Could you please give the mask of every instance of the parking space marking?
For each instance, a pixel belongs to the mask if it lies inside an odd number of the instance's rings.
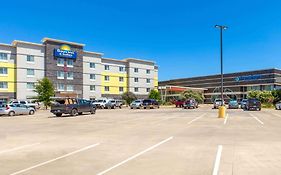
[[[220,163],[222,151],[222,147],[223,149],[222,145],[218,145],[218,148],[215,161],[214,167],[212,175],[218,175]]]
[[[124,164],[129,161],[134,159],[149,151],[150,151],[163,144],[173,139],[173,136],[172,136],[168,138],[148,148],[134,155],[119,163],[99,173],[96,175],[101,175],[105,174],[110,171]]]
[[[270,113],[272,114],[280,118],[281,118],[281,115],[279,115],[274,113]]]
[[[95,147],[99,145],[101,143],[95,143],[97,144],[93,144],[80,149],[69,153],[62,156],[60,156],[56,158],[46,161],[30,167],[19,171],[15,172],[9,175],[15,175],[20,174],[33,169],[47,164],[53,162],[64,158],[75,154],[89,149]]]
[[[19,150],[29,147],[36,146],[34,145],[38,145],[41,143],[35,143],[31,144],[25,145],[18,147],[16,147],[11,149],[0,151],[0,154],[6,153]]]
[[[250,113],[251,116],[257,121],[261,124],[264,125],[264,123],[258,118],[254,115]]]
[[[203,114],[198,117],[197,117],[194,119],[188,122],[188,124],[192,124],[193,122],[198,120],[207,114],[205,113]]]
[[[229,114],[227,113],[225,118],[224,121],[224,126],[226,124]]]

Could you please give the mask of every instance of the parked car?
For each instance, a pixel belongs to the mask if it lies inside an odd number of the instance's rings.
[[[90,112],[91,114],[95,114],[96,110],[96,106],[89,101],[87,100],[76,98],[59,98],[55,99],[51,106],[51,113],[55,114],[58,117],[62,116],[62,114],[69,114],[72,116],[82,115],[83,112]]]
[[[220,99],[215,99],[214,103],[212,104],[214,104],[213,108],[215,109],[220,108],[218,107],[224,105],[224,102]]]
[[[124,104],[124,101],[122,100],[116,100],[116,107],[117,107],[121,109]]]
[[[110,100],[106,99],[97,99],[99,100],[95,100],[95,101],[91,103],[93,104],[97,107],[95,108],[101,108],[101,109],[105,108],[105,104]]]
[[[275,105],[275,109],[277,110],[281,110],[281,101],[277,102]]]
[[[250,100],[249,98],[246,104],[245,109],[246,110],[259,110],[260,112],[261,108],[261,103],[258,99],[252,98]]]
[[[238,109],[239,108],[239,104],[238,104],[237,100],[230,100],[228,104],[228,108],[231,109]]]
[[[159,108],[159,103],[154,99],[145,99],[143,102],[143,108],[146,109],[146,108],[150,109]]]
[[[184,105],[185,101],[183,100],[179,100],[175,101],[175,106],[178,107],[182,108]]]
[[[110,109],[115,109],[117,107],[117,103],[116,100],[112,99],[108,99],[110,100],[106,100],[105,107],[103,108]]]
[[[246,107],[247,99],[243,99],[241,102],[241,109],[244,109]]]
[[[189,99],[185,101],[183,106],[185,110],[186,109],[189,108],[187,109],[194,108],[192,109],[198,108],[198,102],[194,99]]]
[[[133,109],[138,109],[142,108],[143,104],[143,100],[136,100],[134,101],[130,104],[130,108]]]
[[[35,113],[35,109],[22,104],[8,104],[6,105],[4,106],[6,107],[1,107],[0,110],[0,115],[5,115],[12,116],[25,114],[32,115]]]
[[[37,103],[33,103],[29,100],[12,100],[8,103],[13,104],[21,104],[25,105],[29,107],[31,107],[36,110],[40,108],[38,104]]]

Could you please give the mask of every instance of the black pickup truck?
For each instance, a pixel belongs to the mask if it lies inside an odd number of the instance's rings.
[[[95,114],[96,110],[96,109],[95,105],[90,102],[92,101],[76,98],[56,98],[58,99],[54,99],[52,104],[51,107],[51,113],[55,114],[58,117],[62,116],[62,114],[70,114],[71,116],[75,116],[80,115],[84,112],[90,112],[91,114]]]

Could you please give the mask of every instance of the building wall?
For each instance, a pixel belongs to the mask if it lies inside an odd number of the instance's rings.
[[[127,63],[123,61],[114,60],[108,59],[102,59],[101,86],[101,92],[103,96],[108,96],[112,95],[113,96],[117,96],[125,92],[127,92],[128,88],[128,77],[126,69]],[[120,82],[118,78],[123,77],[124,82]],[[106,81],[104,77],[109,76],[109,81]],[[109,70],[105,70],[105,65],[109,66]],[[105,91],[105,87],[109,87],[109,91]],[[123,87],[123,92],[121,91],[120,93],[119,88],[122,87]],[[119,68],[122,67],[123,67],[124,71],[120,71]]]
[[[33,90],[35,89],[27,89],[27,84],[28,82],[33,83],[38,83],[36,82],[44,77],[44,56],[45,50],[43,45],[41,46],[23,43],[17,43],[16,48],[16,63],[17,89],[17,99],[24,99],[31,98],[37,95]],[[27,69],[34,69],[35,74],[33,75],[35,76],[28,76],[27,73]],[[27,56],[29,55],[34,56],[34,62],[28,62],[27,60]]]
[[[6,89],[0,89],[0,99],[11,99],[15,98],[16,86],[15,82],[16,82],[15,63],[15,48],[11,46],[1,45],[0,46],[0,53],[6,53],[7,55],[7,61],[1,61],[0,59],[0,67],[7,68],[7,75],[1,75],[0,73],[0,82],[7,82],[8,86],[8,88]]]
[[[139,61],[129,61],[128,64],[128,74],[129,78],[128,82],[129,90],[137,95],[147,95],[150,93],[147,90],[148,87],[150,90],[154,89],[155,85],[157,80],[155,80],[156,74],[154,67],[154,64],[150,64]],[[150,70],[150,72],[148,75],[146,71],[146,70]],[[135,82],[135,78],[138,78],[138,82]],[[150,83],[147,83],[147,79],[150,79]],[[139,69],[138,70],[138,72],[135,72],[135,68]],[[135,88],[138,88],[138,92],[135,91]]]
[[[103,67],[101,64],[101,55],[89,53],[85,53],[84,51],[83,58],[83,98],[89,99],[96,98],[100,98],[101,96],[101,73],[103,71]],[[90,74],[95,74],[95,80],[90,80]],[[91,91],[90,88],[91,84],[95,86],[95,91]],[[90,68],[90,63],[95,63],[95,68]]]

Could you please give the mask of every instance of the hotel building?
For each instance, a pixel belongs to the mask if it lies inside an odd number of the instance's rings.
[[[71,42],[48,38],[43,38],[42,43],[34,43],[16,40],[9,44],[0,44],[0,100],[19,99],[27,99],[32,98],[37,95],[34,91],[35,84],[41,79],[45,77],[49,78],[53,83],[55,88],[56,96],[69,96],[90,99],[105,97],[120,98],[122,93],[129,91],[134,93],[140,98],[146,98],[151,89],[157,89],[158,85],[158,68],[155,62],[133,58],[129,58],[122,60],[108,58],[104,58],[102,53],[92,52],[84,50],[85,45],[80,43]]]

